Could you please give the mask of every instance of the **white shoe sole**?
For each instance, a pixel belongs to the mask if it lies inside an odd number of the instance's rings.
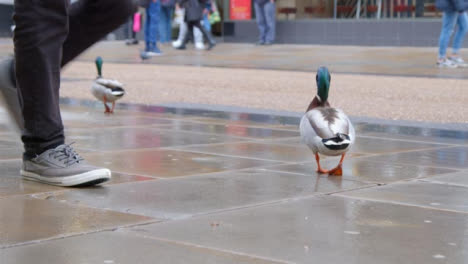
[[[163,53],[150,52],[146,52],[147,56],[153,57],[156,56],[161,56],[162,54]]]
[[[62,177],[44,177],[35,173],[27,171],[21,170],[21,174],[25,180],[29,180],[48,184],[52,185],[65,187],[80,186],[87,186],[94,185],[105,182],[111,179],[111,171],[107,169],[99,169],[80,174]]]

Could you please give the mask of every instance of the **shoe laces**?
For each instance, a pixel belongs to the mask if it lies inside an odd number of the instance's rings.
[[[84,160],[71,146],[75,142],[68,144],[66,144],[62,145],[54,149],[55,150],[48,155],[52,156],[59,161],[64,163],[66,166],[70,166],[76,163],[78,163]]]

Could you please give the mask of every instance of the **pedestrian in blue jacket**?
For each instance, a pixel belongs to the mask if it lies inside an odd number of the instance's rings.
[[[442,23],[442,27],[439,40],[439,51],[437,65],[440,67],[454,68],[459,67],[467,67],[468,65],[459,55],[459,51],[463,43],[464,37],[468,30],[468,17],[466,11],[468,8],[468,0],[436,0],[436,7],[443,12]],[[454,30],[455,24],[459,25],[453,41],[452,55],[449,57],[446,56],[447,50],[451,35]]]

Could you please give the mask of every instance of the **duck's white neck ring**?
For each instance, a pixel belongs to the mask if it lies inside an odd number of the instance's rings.
[[[317,93],[316,97],[321,104],[322,100],[318,94]]]

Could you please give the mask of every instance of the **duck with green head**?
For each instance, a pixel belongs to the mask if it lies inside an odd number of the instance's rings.
[[[115,101],[123,97],[125,93],[123,88],[123,84],[116,80],[102,78],[102,73],[103,59],[100,57],[96,57],[95,63],[98,75],[94,81],[91,90],[92,94],[99,100],[103,102],[105,107],[105,113],[112,114],[115,107]],[[112,103],[112,107],[110,109],[106,102]]]
[[[352,124],[349,119],[343,111],[339,109],[331,107],[328,98],[331,79],[329,71],[326,67],[320,67],[317,72],[316,78],[317,90],[317,94],[309,105],[304,116],[302,117],[300,125],[300,133],[302,139],[312,151],[315,155],[317,164],[317,172],[340,176],[342,175],[342,164],[346,153],[351,147],[355,140],[355,132]],[[326,170],[321,167],[319,154],[330,156],[341,156],[338,166],[331,170]]]

